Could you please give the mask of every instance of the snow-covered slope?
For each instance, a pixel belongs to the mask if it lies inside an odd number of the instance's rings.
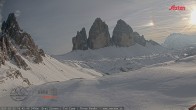
[[[155,45],[147,44],[146,46],[142,46],[138,44],[133,45],[135,46],[125,47],[107,47],[95,50],[91,50],[81,51],[79,50],[70,52],[64,55],[54,56],[55,58],[64,63],[74,67],[75,65],[79,65],[85,68],[89,68],[105,74],[111,74],[120,72],[124,71],[128,71],[138,69],[147,65],[151,65],[156,63],[160,63],[168,61],[175,59],[175,57],[170,54],[167,54],[168,50],[159,45]]]
[[[194,35],[189,35],[177,33],[172,33],[174,34],[169,35],[166,39],[163,45],[168,48],[171,49],[181,49],[181,48],[193,45],[196,45],[196,36]]]
[[[22,106],[84,106],[124,106],[126,110],[187,110],[187,108],[195,104],[196,98],[195,90],[196,84],[195,75],[196,69],[196,56],[192,56],[187,58],[176,61],[172,61],[149,67],[144,68],[134,71],[105,76],[95,80],[89,80],[77,79],[59,83],[55,82],[38,86],[32,86],[29,90],[32,94],[29,98],[21,103]],[[39,95],[37,93],[38,90],[43,89],[54,88],[54,86],[57,90],[57,99],[51,100],[44,99]],[[0,97],[0,99],[7,99],[4,103],[6,106],[6,102],[13,103],[17,103],[6,97]],[[18,102],[16,105],[20,103]]]
[[[46,83],[64,81],[77,78],[82,78],[91,79],[96,78],[102,76],[102,74],[95,71],[91,69],[85,69],[78,65],[77,67],[72,67],[62,63],[51,57],[46,54],[45,53],[43,49],[39,49],[30,35],[26,32],[22,30],[17,21],[14,13],[10,13],[6,21],[3,21],[0,34],[0,96],[1,96],[6,93],[10,90],[18,86],[28,87],[34,85],[38,85]]]
[[[71,79],[76,78],[85,78],[89,79],[94,78],[97,76],[101,76],[101,74],[96,72],[94,72],[91,70],[86,70],[79,67],[74,68],[64,64],[49,56],[46,56],[46,58],[43,58],[43,63],[37,65],[35,64],[30,64],[32,69],[32,70],[28,71],[34,73],[33,75],[37,77],[41,81],[45,83],[45,82],[54,81],[62,81]],[[31,81],[35,83],[36,83],[35,79],[30,79],[30,83]],[[89,72],[89,74],[88,75],[88,71],[91,71],[93,72]],[[41,74],[38,74],[39,73]]]
[[[76,78],[82,78],[91,79],[102,76],[102,74],[90,69],[81,68],[80,66],[74,68],[65,64],[62,63],[51,57],[47,55],[45,56],[47,57],[43,57],[43,62],[38,64],[37,64],[30,62],[24,58],[23,58],[30,68],[30,70],[26,70],[18,68],[17,66],[8,61],[6,61],[6,64],[1,66],[0,73],[0,89],[1,93],[4,92],[9,89],[17,86],[21,86],[38,85],[45,83],[56,81],[64,81]],[[15,73],[18,72],[18,74]]]

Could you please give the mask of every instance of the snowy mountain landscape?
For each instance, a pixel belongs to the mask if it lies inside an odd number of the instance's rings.
[[[5,101],[3,101],[1,106],[8,106],[11,104],[17,106],[21,105],[24,106],[75,106],[113,106],[115,107],[122,106],[129,110],[155,110],[159,109],[170,110],[185,110],[194,104],[196,96],[195,93],[196,92],[195,85],[195,77],[196,56],[192,56],[180,59],[168,61],[166,62],[152,65],[135,70],[126,72],[119,72],[115,74],[109,75],[104,76],[99,78],[79,79],[75,79],[62,82],[51,82],[36,86],[35,85],[28,87],[28,91],[32,94],[24,101],[20,102],[12,101],[9,95],[9,92],[5,92],[5,94],[0,99]],[[41,95],[37,94],[37,91],[43,88],[46,89],[55,87],[58,90],[57,99],[53,100],[42,99]],[[75,67],[79,66],[74,63],[67,62],[65,63]]]
[[[9,13],[7,20],[2,23],[0,42],[0,106],[16,106],[31,107],[35,106],[56,107],[74,106],[79,107],[124,107],[125,110],[186,110],[196,103],[196,49],[194,38],[194,36],[190,36],[190,39],[187,40],[187,35],[179,34],[172,34],[166,39],[164,44],[161,45],[154,41],[145,39],[144,35],[141,35],[133,30],[126,22],[120,19],[114,28],[112,36],[110,36],[108,25],[100,18],[96,18],[89,31],[88,38],[85,27],[77,32],[76,36],[72,38],[72,42],[73,46],[72,51],[61,55],[49,55],[42,49],[38,48],[31,36],[26,32],[22,30],[18,23],[14,13]],[[11,94],[16,87],[23,87],[28,93],[26,98],[22,100],[13,99],[13,94]],[[54,97],[47,94],[49,89],[56,90]],[[25,96],[25,94],[21,94],[18,96]],[[22,89],[18,91],[22,92]],[[14,92],[19,92],[15,90]]]
[[[33,85],[38,85],[43,84],[48,82],[59,81],[63,81],[75,78],[84,78],[91,79],[102,76],[102,74],[95,71],[91,69],[84,69],[79,66],[74,68],[64,64],[51,57],[43,52],[38,52],[37,48],[34,43],[30,36],[24,32],[21,31],[19,26],[13,13],[11,13],[8,18],[8,19],[2,26],[2,30],[3,32],[1,36],[2,41],[1,44],[1,61],[2,65],[1,66],[0,83],[1,81],[0,88],[2,95],[12,88],[18,86],[22,86],[27,87]]]

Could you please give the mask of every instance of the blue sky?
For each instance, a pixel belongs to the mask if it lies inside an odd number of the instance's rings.
[[[87,34],[95,18],[99,17],[108,24],[110,30],[110,34],[112,37],[112,31],[118,19],[122,19],[126,21],[134,30],[145,36],[146,39],[151,39],[156,41],[162,43],[167,36],[171,33],[176,33],[195,34],[195,26],[190,26],[189,22],[190,14],[192,8],[196,3],[192,0],[5,0],[0,0],[0,21],[5,20],[10,12],[15,12],[18,21],[22,29],[31,34],[31,35],[40,48],[42,48],[49,54],[62,54],[71,51],[72,47],[72,43],[71,39],[77,34],[75,33],[83,28],[81,27],[85,27],[87,31]],[[185,6],[187,10],[181,11],[170,11],[169,8],[173,5],[178,5]]]

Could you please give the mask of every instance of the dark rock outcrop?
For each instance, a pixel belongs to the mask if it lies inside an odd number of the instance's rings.
[[[162,46],[160,44],[152,40],[151,40],[147,41],[147,42],[155,46],[157,45]]]
[[[104,22],[99,18],[97,18],[94,22],[89,32],[89,37],[87,41],[87,39],[86,32],[84,28],[79,32],[78,31],[76,37],[73,37],[72,40],[73,46],[72,50],[87,50],[88,48],[93,49],[97,49],[113,45],[120,47],[127,47],[131,46],[135,44],[140,44],[138,45],[146,46],[147,43],[154,45],[160,45],[154,41],[150,40],[151,41],[146,40],[142,34],[140,37],[139,33],[135,32],[133,32],[133,29],[124,21],[120,19],[121,20],[118,20],[116,25],[113,31],[113,35],[111,39],[109,33],[107,24]]]
[[[30,81],[26,78],[23,77],[21,72],[19,70],[13,69],[8,69],[10,70],[6,71],[6,76],[3,80],[3,81],[6,80],[7,80],[7,78],[13,79],[17,79],[21,78],[25,84],[26,82],[27,85],[31,85]]]
[[[91,27],[89,32],[88,45],[90,49],[97,49],[109,46],[111,43],[110,36],[108,28],[108,25],[99,18],[96,18],[96,19]]]
[[[35,63],[39,63],[43,61],[42,57],[40,56],[45,56],[44,52],[42,49],[38,49],[37,44],[36,46],[31,36],[27,33],[22,31],[19,26],[15,16],[14,13],[10,13],[6,21],[5,20],[2,24],[1,30],[2,32],[0,36],[0,63],[3,64],[4,64],[6,60],[11,60],[15,61],[15,62],[19,68],[28,69],[28,67],[27,63],[23,60],[22,56],[26,58],[30,61],[32,61]]]
[[[114,29],[113,32],[112,40],[114,44],[115,45],[121,47],[128,47],[132,45],[134,45],[134,41],[133,34],[132,35],[133,31],[132,28],[127,24],[126,23],[126,22],[122,20],[118,20],[117,23],[117,24]]]
[[[14,14],[15,13],[10,13],[8,16],[7,20],[5,21],[3,21],[1,29],[3,33],[4,32],[8,34],[9,34],[9,36],[13,37],[17,36],[15,35],[19,33],[17,32],[21,29],[20,28],[17,21],[16,22],[16,18]]]
[[[143,46],[145,46],[147,41],[146,40],[143,35],[141,36],[138,34],[140,33],[134,32],[133,33],[134,42]]]
[[[44,57],[45,57],[45,53],[43,49],[39,49],[39,54]]]
[[[23,60],[21,56],[17,55],[14,55],[14,59],[16,63],[19,68],[24,68],[22,69],[28,70],[27,66],[28,68],[28,66],[24,60]]]
[[[87,50],[88,49],[87,38],[86,32],[85,28],[81,28],[83,29],[79,32],[78,31],[76,36],[72,38],[73,47],[72,50]]]

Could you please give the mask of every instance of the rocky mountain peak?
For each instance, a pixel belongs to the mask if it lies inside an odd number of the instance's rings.
[[[88,48],[87,41],[87,37],[85,28],[82,28],[82,30],[80,32],[78,31],[76,36],[72,38],[73,47],[72,50],[87,50]]]
[[[20,28],[17,21],[14,13],[10,13],[8,16],[7,20],[3,22],[1,29],[2,29],[2,32],[9,34],[14,34],[13,30],[14,31],[19,31],[20,29]]]
[[[101,18],[96,18],[92,26],[91,27],[89,32],[88,45],[90,49],[97,49],[105,47],[110,45],[110,36],[108,26],[106,23],[101,20]]]
[[[86,39],[87,39],[86,31],[84,27],[83,27],[81,31],[80,32],[82,36]]]
[[[128,47],[133,45],[137,43],[143,46],[146,46],[146,43],[149,43],[153,45],[155,45],[159,44],[154,41],[149,41],[145,39],[143,35],[139,35],[139,33],[137,32],[133,32],[133,29],[124,21],[122,19],[118,20],[113,32],[112,38],[110,38],[110,36],[108,26],[106,23],[101,20],[101,18],[96,18],[93,24],[90,29],[88,40],[86,34],[85,28],[83,28],[79,33],[78,31],[76,37],[73,37],[72,41],[73,45],[73,49],[71,50],[87,50],[88,48],[93,49],[97,49],[113,45],[120,47]],[[87,41],[86,40],[87,38]]]
[[[132,34],[133,32],[132,28],[124,21],[120,19],[121,20],[118,20],[116,25],[113,31],[113,35],[112,38],[114,45],[122,47],[128,47],[132,45],[134,45],[134,39]]]
[[[124,28],[122,29],[120,30],[122,31],[132,33],[133,31],[133,30],[126,22],[121,19],[117,21],[116,29],[117,28]],[[124,30],[123,31],[123,29],[124,29]]]
[[[28,69],[28,66],[24,59],[22,57],[26,58],[26,59],[35,63],[39,63],[43,61],[42,56],[45,56],[44,52],[42,49],[38,49],[38,47],[34,42],[31,36],[27,33],[22,31],[19,26],[15,16],[14,13],[10,13],[6,21],[3,22],[2,25],[1,29],[2,31],[0,38],[0,64],[4,64],[5,61],[13,60],[19,68]]]
[[[95,23],[102,23],[103,21],[102,22],[101,18],[96,18],[94,22]]]
[[[147,42],[147,41],[142,34],[142,36],[138,35],[140,34],[136,32],[133,32],[133,37],[135,42],[143,46],[145,46]]]

